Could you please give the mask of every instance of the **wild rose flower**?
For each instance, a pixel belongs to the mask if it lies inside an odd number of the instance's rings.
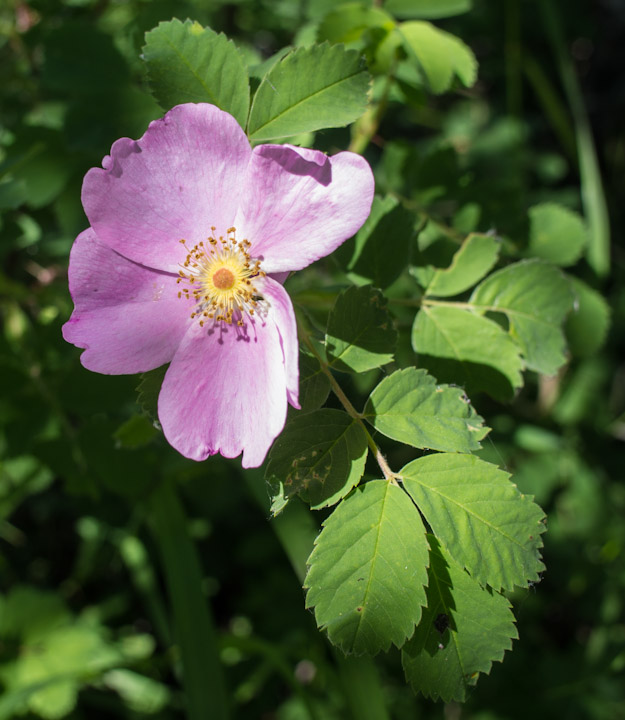
[[[287,403],[298,406],[298,345],[293,306],[281,283],[290,271],[299,270],[331,252],[360,228],[370,212],[374,186],[371,169],[361,157],[345,151],[329,157],[318,151],[285,145],[262,145],[252,149],[242,129],[230,115],[209,104],[187,104],[176,107],[151,125],[140,140],[119,139],[103,162],[103,168],[92,168],[83,180],[82,203],[91,226],[77,237],[70,256],[69,287],[76,308],[63,329],[64,339],[83,349],[81,363],[90,370],[107,374],[135,374],[170,363],[158,399],[158,415],[167,441],[186,457],[201,461],[216,452],[231,458],[243,453],[243,467],[259,466],[285,422]]]

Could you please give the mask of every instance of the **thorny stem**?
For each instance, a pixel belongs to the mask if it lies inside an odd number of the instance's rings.
[[[328,379],[333,391],[349,415],[360,425],[364,432],[367,440],[368,445],[376,460],[383,474],[385,479],[393,484],[398,485],[397,479],[397,475],[393,473],[380,449],[376,444],[363,421],[363,417],[354,407],[336,380],[324,358],[320,356],[305,327],[296,313],[298,331],[298,335],[318,361],[321,369]]]

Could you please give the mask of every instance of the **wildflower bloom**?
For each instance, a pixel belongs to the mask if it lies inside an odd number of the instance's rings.
[[[185,456],[199,461],[218,452],[229,458],[243,453],[243,467],[259,466],[285,422],[287,402],[298,408],[298,346],[293,306],[281,283],[289,271],[298,270],[333,251],[361,227],[369,213],[373,196],[373,178],[368,164],[359,156],[345,151],[329,157],[318,151],[285,145],[262,145],[252,149],[242,129],[230,115],[207,103],[179,105],[150,125],[141,140],[119,139],[103,162],[103,168],[92,168],[83,180],[82,203],[91,226],[77,237],[70,256],[69,287],[76,308],[63,329],[64,339],[83,349],[81,363],[90,370],[107,374],[135,374],[170,363],[159,395],[158,414],[167,441]]]

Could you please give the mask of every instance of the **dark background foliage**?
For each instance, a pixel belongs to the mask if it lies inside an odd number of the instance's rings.
[[[5,601],[0,607],[0,683],[19,657],[24,635],[5,604],[17,586],[54,595],[78,618],[87,614],[109,644],[147,633],[154,647],[130,663],[136,673],[155,682],[148,694],[166,697],[153,717],[183,718],[179,676],[168,638],[162,533],[151,515],[149,495],[160,483],[175,480],[201,561],[202,588],[218,629],[225,675],[239,718],[298,718],[312,702],[320,717],[348,717],[340,667],[304,606],[302,590],[266,511],[262,473],[242,473],[238,464],[215,457],[201,466],[185,460],[169,447],[136,405],[138,378],[96,376],[79,366],[79,351],[63,342],[59,329],[72,310],[65,276],[72,239],[88,224],[80,206],[80,185],[87,168],[97,165],[118,136],[138,137],[161,111],[147,91],[140,56],[145,33],[162,20],[190,17],[236,39],[251,60],[266,58],[290,42],[304,24],[321,16],[332,4],[318,0],[161,1],[135,0],[5,0],[0,9],[0,296],[0,585]],[[437,705],[413,696],[403,683],[397,653],[390,652],[377,666],[391,718],[589,718],[599,720],[625,717],[624,525],[623,444],[625,437],[625,257],[623,248],[625,155],[625,1],[554,1],[556,29],[565,37],[566,62],[580,80],[600,161],[612,223],[612,274],[600,279],[583,263],[578,274],[606,295],[612,308],[612,328],[603,354],[586,359],[582,351],[554,381],[532,377],[518,398],[507,406],[481,397],[476,406],[494,428],[482,454],[517,474],[519,488],[537,497],[549,516],[544,555],[547,571],[540,585],[514,595],[520,640],[474,691],[466,705]],[[420,191],[443,185],[456,200],[480,204],[484,223],[514,239],[524,235],[528,206],[551,199],[581,210],[573,127],[549,28],[535,0],[475,1],[474,11],[439,23],[470,44],[480,61],[479,83],[470,92],[449,94],[412,109],[411,116],[389,111],[366,155],[378,164],[384,143],[400,133],[432,154],[413,179]],[[95,676],[84,682],[71,718],[140,717],[147,708],[112,689]],[[317,136],[318,148],[346,148],[350,131],[335,130]],[[23,626],[35,624],[39,610],[24,605]],[[364,379],[350,389],[364,400],[370,387]],[[330,275],[338,266],[331,259],[325,267]]]

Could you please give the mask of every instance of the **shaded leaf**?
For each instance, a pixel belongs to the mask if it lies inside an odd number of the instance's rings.
[[[459,250],[454,254],[452,262],[448,268],[435,270],[430,279],[426,291],[426,295],[445,297],[459,294],[470,288],[487,274],[497,262],[500,248],[500,242],[496,237],[480,234],[470,234],[465,240]]]
[[[395,24],[393,18],[381,8],[366,6],[359,2],[344,3],[325,16],[318,29],[317,36],[319,42],[328,41],[332,43],[352,43],[360,40],[366,30],[373,28],[381,28],[392,29]]]
[[[572,289],[561,271],[553,266],[537,260],[530,260],[516,263],[494,273],[476,288],[471,297],[471,302],[477,310],[504,312],[510,324],[510,334],[520,346],[530,369],[552,376],[566,360],[565,354],[566,344],[562,328],[565,317],[572,308],[574,299]]]
[[[522,495],[509,479],[509,474],[472,455],[446,454],[432,454],[409,463],[400,472],[405,487],[415,501],[438,539],[458,564],[466,568],[475,580],[497,589],[511,590],[515,586],[527,587],[529,582],[538,580],[538,575],[544,568],[539,555],[542,545],[541,534],[545,529],[543,512],[529,496]]]
[[[402,18],[412,18],[435,19],[449,17],[467,12],[472,9],[472,0],[386,0],[385,4],[385,8],[396,16]]]
[[[371,654],[386,650],[393,644],[401,648],[421,616],[421,608],[425,601],[425,584],[427,577],[428,549],[425,532],[420,516],[407,494],[399,486],[378,479],[358,488],[344,500],[325,522],[309,560],[309,569],[305,582],[307,589],[306,606],[314,609],[318,626],[326,630],[331,641],[346,653]]]
[[[396,342],[397,334],[386,308],[386,299],[380,291],[369,286],[362,287],[350,287],[339,295],[329,316],[326,334],[326,350],[330,364],[333,368],[344,371],[362,372],[382,366],[392,361]]]
[[[360,480],[363,474],[368,451],[366,435],[361,425],[343,411],[332,409],[324,409],[305,414],[297,414],[290,421],[271,449],[265,475],[265,479],[275,492],[286,500],[297,493],[315,509],[334,504],[349,492]]]
[[[146,43],[143,49],[143,58],[146,62],[151,90],[161,106],[167,110],[178,104],[193,102],[211,103],[234,116],[241,126],[245,127],[249,106],[249,80],[244,62],[235,45],[222,34],[218,34],[209,28],[204,28],[196,22],[174,20],[163,22],[146,34]]]
[[[499,325],[493,321],[456,307],[424,305],[416,316],[412,331],[412,345],[420,357],[420,362],[433,369],[437,376],[460,383],[470,392],[483,391],[502,399],[509,399],[515,390],[522,386],[522,370],[524,366],[519,347]],[[447,369],[444,363],[440,363],[439,358],[453,362]],[[423,356],[431,356],[430,362]]]
[[[573,289],[576,298],[573,312],[567,318],[565,328],[568,341],[572,354],[578,357],[589,357],[595,354],[604,344],[610,324],[610,308],[606,301],[600,294],[578,278],[568,277]]]
[[[451,559],[433,536],[427,535],[431,547],[427,607],[413,637],[402,649],[402,662],[407,680],[415,690],[435,700],[452,701],[465,701],[470,686],[474,685],[480,672],[489,673],[493,662],[502,660],[505,651],[512,648],[512,639],[518,638],[509,602],[505,597],[483,588]]]
[[[322,371],[319,361],[313,356],[300,352],[299,359],[299,400],[301,411],[305,413],[315,410],[322,406],[325,402],[328,396],[330,389],[330,383],[328,378]]]
[[[118,446],[133,449],[145,446],[158,432],[150,418],[145,415],[133,415],[116,430],[113,436]]]
[[[158,397],[168,365],[166,365],[141,374],[139,384],[136,389],[138,394],[137,401],[143,412],[146,413],[156,426],[160,428],[158,416]]]
[[[263,79],[254,97],[248,124],[248,135],[252,141],[264,141],[291,136],[326,128],[344,126],[356,120],[366,110],[369,81],[369,76],[364,61],[357,51],[325,44],[304,48],[298,48],[274,65]]]
[[[530,225],[530,235],[528,249],[528,254],[561,266],[568,266],[574,264],[581,257],[587,242],[587,231],[584,221],[578,214],[563,206],[553,203],[542,203],[529,209]]]
[[[372,283],[375,287],[386,288],[396,280],[403,271],[409,261],[411,244],[415,235],[415,215],[405,208],[392,196],[381,197],[375,196],[370,215],[355,237],[353,243],[346,244],[344,252],[353,247],[351,258],[346,263],[347,270],[362,281]]]
[[[444,385],[437,385],[436,380],[424,370],[411,367],[398,371],[387,377],[372,391],[365,408],[364,416],[376,429],[387,436],[415,447],[442,450],[453,452],[470,452],[481,447],[479,441],[484,438],[488,431],[483,425],[483,419],[478,416],[461,389]]]
[[[399,27],[404,46],[409,56],[415,60],[423,74],[426,84],[433,93],[439,94],[449,90],[456,76],[465,87],[472,87],[477,77],[477,61],[472,51],[459,38],[436,27],[429,22],[415,21],[403,22]]]

